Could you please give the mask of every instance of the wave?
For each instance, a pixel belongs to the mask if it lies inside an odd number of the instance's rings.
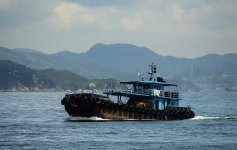
[[[189,119],[192,120],[212,120],[213,119],[218,120],[231,119],[235,119],[233,120],[237,119],[237,116],[194,116],[196,117]]]

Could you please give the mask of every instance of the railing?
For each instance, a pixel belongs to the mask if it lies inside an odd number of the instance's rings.
[[[180,96],[178,91],[171,91],[173,92],[167,91],[154,90],[148,89],[140,89],[133,91],[135,90],[131,90],[129,89],[127,90],[123,90],[109,91],[110,93],[113,92],[111,93],[116,92],[123,92],[127,93],[142,94],[147,95],[160,96],[170,98],[179,98]]]
[[[175,98],[179,98],[179,93],[176,91],[171,92],[167,91],[164,92],[164,97]]]

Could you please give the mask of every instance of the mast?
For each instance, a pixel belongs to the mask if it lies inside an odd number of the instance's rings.
[[[148,66],[150,67],[150,72],[147,73],[151,75],[150,76],[149,80],[151,81],[155,81],[156,68],[156,64],[155,66],[153,62],[152,65]]]

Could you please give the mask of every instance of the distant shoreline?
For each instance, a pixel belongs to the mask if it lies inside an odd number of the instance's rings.
[[[67,92],[67,90],[51,90],[53,89],[49,90],[46,89],[42,90],[0,90],[0,92]]]
[[[6,90],[0,89],[0,93],[7,92],[27,92],[25,93],[30,92],[37,92],[35,93],[40,92],[58,92],[73,93],[95,93],[103,91],[104,90],[96,89],[80,89],[74,90],[66,89],[68,90],[54,89],[36,89],[38,90],[34,89],[10,89]]]

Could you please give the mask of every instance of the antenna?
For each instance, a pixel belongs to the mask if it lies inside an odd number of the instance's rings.
[[[150,73],[150,81],[154,81],[155,80],[154,75],[155,73],[156,75],[157,70],[156,69],[156,65],[154,65],[153,61],[152,64],[153,65],[149,65],[151,72],[148,72],[149,75]]]
[[[138,81],[140,81],[140,73],[138,69],[137,70]]]

